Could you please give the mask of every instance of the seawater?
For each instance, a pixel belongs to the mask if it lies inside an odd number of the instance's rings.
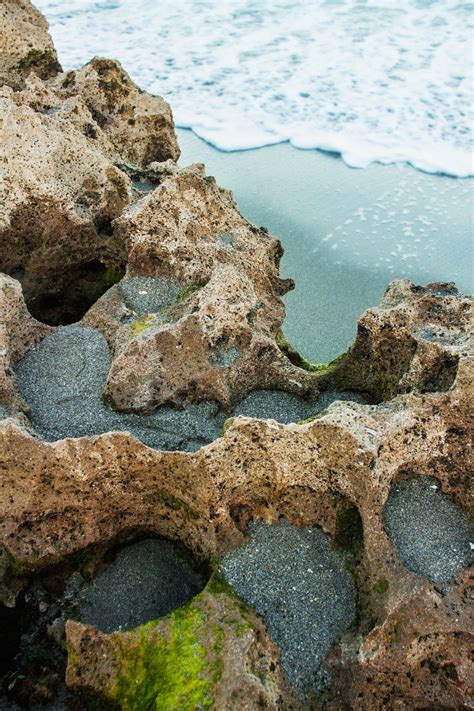
[[[118,58],[135,81],[146,90],[162,95],[171,103],[178,126],[190,129],[220,150],[233,151],[288,141],[298,148],[338,152],[349,166],[364,167],[372,163],[408,162],[421,170],[463,177],[474,174],[472,155],[474,114],[471,99],[473,84],[472,48],[473,4],[456,0],[251,0],[37,0],[36,5],[47,16],[63,68],[77,68],[95,55]]]

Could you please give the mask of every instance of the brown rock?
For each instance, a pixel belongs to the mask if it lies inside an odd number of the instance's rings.
[[[27,0],[3,0],[0,6],[0,86],[6,84],[15,89],[23,88],[25,78],[32,72],[44,80],[54,76],[61,70],[51,38],[48,32],[48,24],[40,12]]]
[[[368,391],[379,401],[416,389],[422,392],[444,391],[451,387],[455,379],[460,356],[468,350],[471,313],[471,301],[459,294],[454,284],[430,284],[424,287],[416,286],[406,278],[392,282],[388,288],[379,307],[367,310],[358,323],[356,341],[346,354],[336,359],[322,379],[327,386]]]
[[[47,444],[32,437],[13,419],[0,422],[1,501],[9,502],[0,524],[0,540],[18,569],[42,567],[93,544],[116,540],[125,531],[138,528],[184,542],[199,558],[213,557],[241,542],[247,520],[260,517],[272,522],[283,516],[297,525],[319,525],[340,544],[352,551],[360,604],[358,625],[335,645],[328,661],[334,679],[327,697],[328,709],[358,706],[374,710],[392,702],[406,709],[425,704],[433,708],[463,708],[469,693],[469,681],[463,656],[469,628],[464,574],[450,583],[447,595],[422,576],[407,570],[384,529],[383,510],[391,485],[401,479],[418,475],[435,476],[443,492],[462,505],[471,486],[468,474],[470,360],[459,350],[458,378],[448,392],[404,395],[375,407],[337,402],[315,421],[302,425],[280,425],[275,422],[236,418],[221,438],[193,454],[158,452],[121,433]],[[439,294],[435,296],[439,318],[449,315],[446,328],[462,341],[464,324],[459,325],[459,313],[464,314],[464,300]],[[97,673],[92,671],[95,641],[81,664],[93,688],[97,688]],[[393,360],[396,364],[397,337],[393,343]],[[448,706],[449,692],[458,706]]]
[[[280,296],[292,286],[277,275],[282,246],[265,232],[250,225],[239,213],[230,193],[219,188],[213,179],[205,177],[200,166],[192,166],[162,179],[160,185],[148,196],[132,206],[115,223],[116,234],[129,246],[127,277],[144,276],[163,277],[181,286],[183,292],[182,303],[169,310],[164,321],[160,316],[138,313],[128,329],[118,327],[124,304],[117,298],[117,291],[104,297],[83,320],[85,324],[100,327],[108,339],[115,357],[108,376],[107,395],[118,409],[149,410],[163,403],[181,404],[187,400],[216,400],[227,408],[255,388],[282,389],[308,396],[316,392],[314,377],[292,365],[276,345],[276,337],[284,317],[284,308]]]
[[[176,138],[171,110],[168,104],[159,96],[153,96],[139,89],[117,61],[95,57],[81,69],[59,76],[54,84],[61,99],[80,97],[89,110],[92,118],[90,131],[104,132],[113,147],[110,157],[114,162],[121,161],[132,166],[144,167],[154,161],[178,160],[180,152]]]
[[[467,570],[440,586],[406,567],[384,527],[384,510],[392,485],[406,478],[434,476],[442,492],[463,507],[470,493],[472,360],[467,352],[470,304],[450,283],[418,287],[406,280],[391,283],[380,306],[362,315],[353,347],[325,369],[314,369],[278,337],[285,313],[281,297],[292,285],[278,276],[281,246],[262,229],[254,228],[240,215],[230,193],[219,188],[200,165],[181,170],[173,163],[179,155],[170,110],[161,99],[142,94],[116,62],[96,58],[78,71],[60,75],[46,25],[29,3],[3,3],[0,14],[14,41],[0,56],[1,107],[0,268],[19,277],[31,313],[53,323],[79,319],[89,304],[95,303],[80,323],[101,329],[114,357],[107,381],[107,395],[117,409],[147,411],[163,404],[211,399],[228,408],[255,388],[281,389],[311,397],[321,388],[351,389],[369,393],[378,406],[336,403],[307,424],[282,425],[270,420],[235,418],[221,438],[194,453],[154,451],[128,434],[113,433],[47,443],[32,434],[13,371],[18,360],[52,329],[29,316],[18,280],[0,276],[0,598],[9,606],[26,578],[91,546],[106,547],[137,530],[181,541],[200,559],[212,559],[243,542],[249,519],[276,521],[282,516],[298,526],[320,525],[347,553],[358,588],[359,612],[356,625],[335,644],[326,662],[332,679],[321,706],[328,709],[470,709],[473,684],[466,658],[471,638]],[[69,657],[67,680],[70,688],[130,708],[146,699],[164,698],[169,705],[185,690],[187,704],[213,698],[216,708],[298,708],[280,671],[278,653],[260,621],[212,578],[205,591],[184,608],[134,631],[108,635],[71,621],[67,625]],[[97,299],[127,266],[125,280],[151,276],[169,280],[182,292],[176,302],[153,314],[130,308],[118,284]],[[135,179],[147,179],[155,189],[140,201],[132,186]],[[41,679],[31,679],[31,688],[48,701]],[[163,657],[176,660],[171,679]]]
[[[19,282],[5,275],[0,274],[0,403],[9,413],[19,413],[27,407],[21,400],[16,387],[14,372],[14,366],[34,344],[51,332],[52,328],[35,320],[29,313],[26,307]]]
[[[55,306],[60,318],[74,320],[74,310],[83,293],[93,301],[103,293],[95,287],[108,266],[119,265],[125,261],[125,251],[122,244],[112,235],[111,222],[131,200],[130,179],[103,156],[72,123],[54,113],[36,111],[28,105],[28,91],[20,97],[7,88],[2,95],[0,202],[0,269],[21,279],[26,299],[32,312],[55,323]],[[68,302],[71,306],[71,314],[66,313]],[[88,284],[92,291],[87,294]]]
[[[0,93],[0,270],[21,279],[27,304],[35,316],[54,324],[76,321],[121,274],[126,261],[125,244],[114,237],[112,222],[136,195],[130,178],[141,177],[140,167],[156,161],[177,160],[179,153],[171,111],[163,99],[141,92],[117,62],[95,59],[78,71],[57,75],[60,68],[48,74],[40,62],[36,72],[9,82],[18,92],[5,85]],[[17,53],[31,36],[31,54],[37,58],[39,41],[51,44],[43,18],[28,2],[2,4],[6,24],[5,32],[18,42]],[[40,78],[54,74],[56,78],[45,83]],[[28,35],[28,21],[38,26]],[[5,73],[10,72],[5,54]]]

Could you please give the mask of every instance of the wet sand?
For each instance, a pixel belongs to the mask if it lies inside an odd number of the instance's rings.
[[[284,332],[297,348],[312,361],[326,362],[345,350],[354,338],[357,319],[365,309],[378,304],[388,283],[395,278],[407,277],[418,283],[437,281],[454,281],[463,292],[472,292],[473,179],[460,179],[422,173],[406,165],[372,165],[362,170],[348,168],[339,157],[318,151],[303,151],[281,144],[250,151],[227,153],[218,151],[187,130],[180,129],[177,136],[183,153],[179,163],[205,162],[208,174],[215,175],[220,185],[231,188],[242,212],[252,222],[266,227],[282,241],[285,253],[282,263],[282,273],[296,280],[296,289],[285,297],[287,312]]]

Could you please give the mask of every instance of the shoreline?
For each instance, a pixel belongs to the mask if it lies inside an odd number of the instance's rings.
[[[225,154],[245,153],[275,146],[286,145],[297,151],[313,151],[338,158],[349,168],[356,170],[364,170],[374,165],[389,166],[399,166],[409,168],[424,174],[460,180],[474,179],[474,165],[472,157],[466,157],[460,152],[453,162],[457,159],[458,171],[441,169],[430,162],[424,161],[416,157],[411,158],[404,155],[404,150],[400,149],[393,157],[381,158],[376,154],[371,155],[369,142],[366,143],[364,152],[360,147],[364,143],[360,143],[357,151],[350,147],[350,142],[342,140],[338,142],[336,138],[337,134],[328,134],[325,141],[312,143],[306,141],[299,144],[290,137],[276,137],[273,141],[268,133],[268,139],[262,137],[262,142],[257,142],[253,145],[243,145],[239,147],[226,148],[199,126],[194,126],[175,120],[176,131],[190,131],[197,138],[213,149]],[[445,150],[442,145],[433,144],[430,148],[430,154]],[[459,168],[460,162],[464,165],[464,169]]]

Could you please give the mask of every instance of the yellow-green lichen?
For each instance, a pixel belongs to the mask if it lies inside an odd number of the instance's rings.
[[[300,425],[304,425],[312,422],[326,414],[328,408],[325,408],[325,409],[318,413],[305,419],[297,421],[296,425],[297,424]]]
[[[233,624],[245,624],[248,629],[253,629],[255,625],[253,613],[247,605],[237,594],[224,578],[220,572],[215,571],[211,577],[205,589],[209,593],[215,595],[224,594],[233,601],[232,609],[239,615],[239,619],[227,619],[226,622]]]
[[[151,327],[155,321],[155,317],[151,315],[147,315],[133,321],[130,325],[130,327],[134,336],[138,335],[145,330]]]
[[[79,657],[74,647],[68,642],[66,642],[66,649],[68,661],[68,664],[72,672],[75,673],[79,670],[80,664]]]
[[[219,432],[219,437],[222,437],[232,424],[235,418],[234,417],[230,417],[225,420]]]
[[[214,572],[207,585],[206,589],[209,593],[214,594],[225,594],[231,597],[237,597],[236,593],[230,585],[226,581],[222,575],[218,572]]]
[[[217,624],[213,624],[214,638],[215,639],[214,646],[215,659],[212,671],[212,677],[214,682],[218,682],[222,678],[223,666],[223,661],[221,657],[221,654],[224,643],[224,639],[225,637],[223,628]]]
[[[5,546],[0,546],[0,555],[4,552],[8,561],[8,568],[9,574],[15,577],[24,576],[33,573],[38,566],[37,562],[39,559],[39,553],[36,549],[32,549],[30,558],[28,561],[17,559]]]
[[[111,266],[108,266],[102,278],[102,286],[104,290],[107,290],[119,282],[123,277],[125,273],[124,269]]]
[[[340,360],[340,356],[339,356],[329,363],[312,363],[298,352],[293,346],[281,330],[280,330],[276,337],[276,344],[292,364],[309,372],[319,375],[325,374],[330,371],[333,370]]]
[[[32,566],[9,555],[9,570],[13,576],[21,576],[25,575],[32,570]]]
[[[205,622],[205,615],[200,609],[190,604],[169,614],[169,634],[161,637],[154,633],[155,622],[148,623],[137,630],[134,642],[120,640],[116,658],[120,669],[112,699],[122,708],[131,711],[191,711],[209,708],[213,703],[210,680],[206,675],[209,664],[205,650],[199,639],[199,633]]]

